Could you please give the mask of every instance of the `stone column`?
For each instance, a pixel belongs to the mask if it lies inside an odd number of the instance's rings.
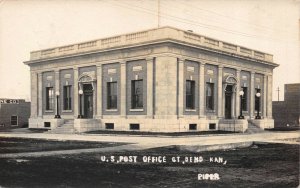
[[[242,71],[237,69],[236,71],[236,75],[237,81],[236,85],[235,100],[236,101],[235,108],[236,106],[235,110],[235,114],[234,117],[238,117],[240,114],[240,106],[241,104],[240,97],[239,93],[241,89],[240,78],[240,72]]]
[[[146,59],[147,63],[147,117],[149,118],[153,118],[153,97],[154,93],[153,86],[153,57]]]
[[[40,117],[42,117],[43,107],[43,94],[42,90],[43,92],[42,86],[43,88],[42,83],[42,73],[38,73],[38,117],[42,118]]]
[[[223,105],[221,104],[223,104],[222,95],[223,91],[222,89],[223,73],[223,66],[221,65],[219,65],[218,70],[218,99],[217,114],[218,118],[222,118],[223,117],[222,113],[223,109]]]
[[[183,116],[183,108],[184,110],[183,102],[184,98],[183,100],[184,94],[184,59],[179,59],[178,70],[178,118],[182,118]]]
[[[102,65],[100,64],[101,65],[97,65],[97,88],[96,86],[97,90],[97,116],[95,117],[100,118],[102,118]]]
[[[272,75],[268,75],[267,78],[268,78],[267,89],[267,118],[272,119],[272,84],[273,80],[272,79]]]
[[[267,77],[265,74],[263,77],[264,82],[263,83],[263,105],[262,114],[263,118],[266,118],[267,110]]]
[[[120,73],[121,79],[121,102],[120,100],[121,108],[120,106],[121,112],[121,116],[122,118],[126,118],[126,103],[127,105],[126,100],[126,61],[122,61],[124,62],[121,62],[121,68],[120,72],[122,73]]]
[[[199,118],[202,118],[206,116],[204,115],[205,109],[205,102],[204,104],[205,98],[205,72],[204,74],[205,65],[204,63],[200,63],[199,70]]]
[[[55,94],[54,92],[55,100],[55,106],[56,106],[54,114],[56,114],[57,110],[58,107],[59,112],[60,115],[61,113],[61,105],[62,107],[61,103],[62,93],[60,90],[60,74],[59,70],[55,70],[54,73],[55,71]],[[58,102],[57,99],[56,94],[57,90],[60,94],[58,98]],[[57,105],[58,103],[58,106]]]
[[[254,119],[254,115],[255,117],[254,113],[255,97],[255,84],[254,86],[255,81],[254,83],[255,72],[251,72],[250,79],[250,98],[249,96],[250,102],[250,118],[253,119]]]
[[[73,69],[74,73],[73,76],[74,74],[74,89],[73,93],[74,103],[73,101],[74,105],[74,109],[73,107],[74,113],[74,118],[77,118],[79,114],[79,97],[78,90],[79,92],[78,85],[78,69],[77,67]]]

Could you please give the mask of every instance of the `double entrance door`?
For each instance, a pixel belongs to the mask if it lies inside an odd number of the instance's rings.
[[[93,89],[91,84],[83,84],[83,104],[84,118],[93,118]]]

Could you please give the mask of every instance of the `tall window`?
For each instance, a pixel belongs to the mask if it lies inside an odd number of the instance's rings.
[[[189,109],[195,109],[195,81],[187,80],[186,81],[186,108]]]
[[[71,86],[64,86],[63,89],[63,98],[64,96],[63,100],[64,98],[63,105],[64,103],[63,110],[71,110],[72,108],[72,103]]]
[[[136,109],[143,108],[143,80],[132,80],[131,97],[132,95],[131,100],[132,109]]]
[[[108,82],[107,85],[107,109],[117,109],[117,82]]]
[[[53,110],[54,108],[54,92],[53,87],[46,87],[46,110]]]
[[[258,97],[257,98],[256,93],[261,93],[261,89],[256,89],[255,98],[255,111],[258,111],[260,101],[260,97]]]
[[[18,116],[11,116],[11,125],[18,125]]]
[[[214,110],[214,83],[206,83],[206,109],[209,110]]]
[[[243,90],[244,94],[242,97],[242,109],[243,111],[247,111],[247,97],[248,99],[247,92],[247,87],[242,87],[242,92]]]

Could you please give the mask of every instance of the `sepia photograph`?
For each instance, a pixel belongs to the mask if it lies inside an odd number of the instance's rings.
[[[0,188],[105,187],[143,188],[174,187],[182,188],[189,187],[262,187],[299,188],[300,172],[300,29],[300,0],[294,0],[38,0],[0,0]]]

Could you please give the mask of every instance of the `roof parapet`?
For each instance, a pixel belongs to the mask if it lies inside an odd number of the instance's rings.
[[[215,50],[221,51],[259,60],[273,63],[273,55],[240,46],[208,37],[193,33],[194,32],[185,31],[171,27],[168,26],[164,27],[148,30],[121,35],[105,38],[74,44],[52,48],[36,51],[30,52],[30,61],[40,60],[45,59],[63,56],[81,53],[92,51],[102,50],[136,44],[143,43],[160,40],[170,39]]]

